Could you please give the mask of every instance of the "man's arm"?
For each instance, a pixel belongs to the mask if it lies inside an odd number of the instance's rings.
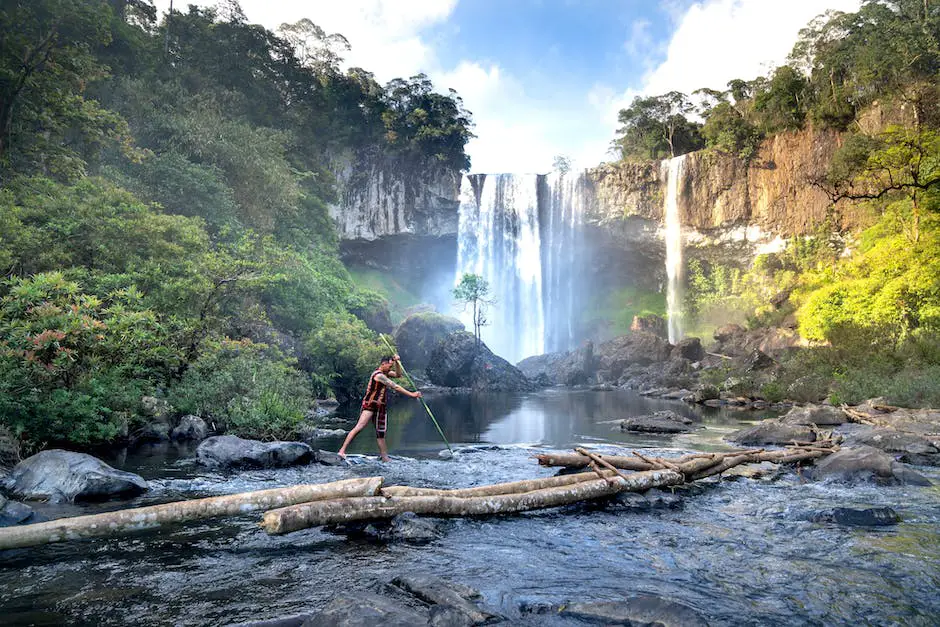
[[[394,378],[398,378],[402,376],[402,371],[403,369],[400,362],[400,357],[397,353],[393,357],[393,365],[391,369],[388,374],[388,376]]]
[[[397,392],[414,398],[418,398],[422,396],[421,392],[411,392],[393,381],[387,376],[384,374],[380,373],[375,376],[375,380],[376,380]]]

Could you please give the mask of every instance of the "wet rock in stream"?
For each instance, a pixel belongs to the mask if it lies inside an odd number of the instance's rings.
[[[24,460],[15,466],[4,485],[5,489],[15,495],[28,499],[42,499],[58,502],[81,500],[101,500],[116,497],[134,496],[148,489],[148,483],[139,475],[118,470],[91,455],[63,450],[53,449],[40,452]]]
[[[685,605],[650,595],[641,595],[628,600],[590,603],[574,603],[563,606],[558,610],[561,615],[609,625],[615,625],[677,627],[707,627],[708,623],[693,609]]]
[[[197,449],[197,456],[200,463],[211,467],[232,468],[236,467],[271,468],[288,466],[307,463],[313,459],[313,451],[309,445],[299,442],[266,442],[244,439],[230,435],[211,437],[202,442]]]
[[[901,520],[898,514],[892,509],[888,507],[883,507],[862,509],[838,507],[813,514],[809,519],[813,522],[833,523],[845,526],[889,526],[898,524]]]

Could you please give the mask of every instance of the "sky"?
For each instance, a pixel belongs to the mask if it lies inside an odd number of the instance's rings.
[[[617,128],[617,113],[639,95],[657,95],[675,90],[687,93],[702,87],[721,89],[734,77],[748,80],[767,73],[785,61],[801,29],[816,16],[829,10],[856,11],[859,0],[240,0],[247,19],[272,29],[306,17],[329,32],[345,35],[351,46],[344,63],[372,71],[380,82],[425,73],[440,92],[455,88],[473,117],[475,138],[467,144],[472,173],[543,173],[549,171],[556,155],[568,157],[576,167],[590,167],[615,158],[608,150]],[[164,13],[170,0],[156,0],[158,9]],[[216,0],[189,0],[199,5],[214,5]],[[187,1],[175,0],[174,8],[179,11]]]

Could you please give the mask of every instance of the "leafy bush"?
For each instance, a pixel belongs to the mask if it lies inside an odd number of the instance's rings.
[[[170,367],[178,363],[179,355],[155,313],[142,307],[140,293],[130,289],[114,293],[106,299],[83,293],[77,283],[67,280],[59,273],[47,273],[24,279],[14,279],[4,283],[7,293],[0,301],[0,384],[0,419],[18,435],[29,442],[64,441],[90,445],[108,441],[124,433],[137,412],[140,396],[168,378]]]
[[[321,384],[327,384],[337,400],[343,404],[358,399],[363,393],[369,376],[378,365],[382,356],[388,352],[379,342],[374,333],[368,329],[362,321],[349,314],[335,314],[327,316],[322,327],[308,335],[305,345],[310,361],[310,369]],[[318,389],[317,393],[325,393],[327,389]]]
[[[308,378],[276,349],[249,341],[220,340],[212,342],[186,372],[180,381],[169,391],[168,400],[179,412],[196,414],[215,423],[217,428],[246,437],[269,439],[289,436],[301,421],[313,402]]]

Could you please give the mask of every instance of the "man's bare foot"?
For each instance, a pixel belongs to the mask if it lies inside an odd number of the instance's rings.
[[[389,456],[382,456],[381,459],[381,461],[386,462],[390,462],[391,460]]]
[[[340,451],[336,453],[341,459],[346,460],[346,453],[342,451]]]

